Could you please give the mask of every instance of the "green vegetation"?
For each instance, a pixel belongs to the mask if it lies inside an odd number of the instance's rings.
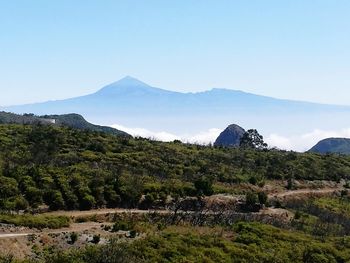
[[[85,130],[97,132],[103,132],[109,134],[129,137],[130,135],[124,132],[110,127],[104,126],[95,125],[88,122],[81,115],[77,114],[50,115],[38,116],[31,114],[25,114],[21,115],[7,112],[0,111],[0,124],[25,124],[38,125],[36,124],[46,125],[63,126],[81,130]]]
[[[64,216],[53,216],[35,215],[31,215],[27,214],[23,215],[18,215],[0,214],[0,223],[11,224],[12,224],[16,226],[21,226],[40,229],[47,228],[56,229],[64,227],[68,227],[70,224],[70,220],[68,217]]]
[[[92,241],[92,243],[97,244],[100,242],[100,235],[94,235]]]
[[[257,223],[237,223],[230,227],[217,227],[211,228],[205,227],[171,226],[160,231],[156,231],[144,239],[136,240],[132,242],[122,243],[117,240],[112,240],[109,244],[102,246],[91,246],[78,250],[72,250],[44,255],[41,259],[29,261],[30,262],[87,262],[91,263],[98,262],[162,262],[166,263],[175,262],[248,262],[278,262],[289,263],[306,262],[319,263],[328,262],[341,263],[350,261],[350,238],[333,239],[324,241],[302,233],[279,229],[271,226]]]
[[[286,203],[286,206],[296,210],[295,216],[292,224],[294,228],[318,236],[342,236],[350,234],[350,201],[349,197],[325,197],[321,198],[316,198],[305,200]]]
[[[128,231],[133,229],[134,228],[134,224],[130,222],[118,220],[118,221],[113,224],[112,229],[113,232],[116,232],[121,230],[122,231]]]
[[[261,149],[266,149],[268,145],[264,142],[262,134],[261,136],[256,129],[250,129],[244,133],[240,141],[240,147],[247,148],[258,149],[263,150]]]
[[[72,244],[74,244],[78,239],[78,234],[74,232],[73,231],[70,235],[70,239],[69,243]]]
[[[105,244],[105,235],[94,234],[89,245],[83,248],[59,251],[54,247],[45,248],[36,258],[26,260],[25,263],[58,262],[216,262],[283,262],[342,263],[350,261],[350,224],[350,200],[345,190],[337,196],[306,200],[299,199],[281,201],[281,205],[293,211],[295,215],[291,221],[276,220],[266,221],[281,228],[254,222],[248,223],[237,222],[237,218],[231,218],[225,206],[217,208],[218,215],[201,213],[203,196],[218,193],[241,191],[247,197],[242,211],[257,211],[264,205],[269,205],[267,195],[261,188],[267,180],[282,179],[287,180],[286,188],[291,189],[296,187],[296,179],[350,181],[350,156],[326,155],[269,150],[265,148],[262,138],[252,130],[250,139],[258,138],[253,147],[228,148],[183,144],[177,141],[166,143],[137,138],[121,137],[98,132],[84,131],[61,127],[40,125],[0,125],[0,211],[0,223],[37,228],[59,228],[69,226],[70,218],[63,216],[25,215],[15,215],[9,212],[24,210],[35,212],[47,207],[51,210],[91,209],[105,207],[140,207],[165,206],[169,199],[177,200],[181,197],[193,196],[174,209],[174,214],[124,215],[114,215],[113,226],[101,226],[109,235],[122,236],[112,232],[127,231],[128,243],[116,238]],[[71,233],[66,241],[73,247],[80,245],[79,233]],[[176,214],[183,208],[189,207],[193,202],[198,208],[195,213]],[[75,222],[98,221],[97,215],[76,218]],[[246,221],[259,220],[258,215],[241,213]],[[15,262],[12,257],[0,256],[0,262]]]
[[[347,198],[318,198],[313,201],[313,204],[322,209],[332,212],[336,214],[342,215],[349,218],[350,220],[350,200]]]
[[[333,155],[321,155],[309,153],[301,154],[275,150],[261,150],[246,148],[227,148],[182,144],[178,142],[166,143],[137,138],[120,137],[97,132],[83,131],[47,125],[0,125],[0,210],[7,211],[31,209],[46,205],[52,210],[65,209],[69,210],[76,209],[86,210],[102,207],[138,207],[141,195],[146,195],[145,207],[155,202],[164,203],[169,195],[175,198],[186,196],[211,195],[215,191],[231,191],[227,186],[232,188],[235,183],[251,182],[262,187],[266,179],[284,179],[331,180],[350,179],[350,157]]]

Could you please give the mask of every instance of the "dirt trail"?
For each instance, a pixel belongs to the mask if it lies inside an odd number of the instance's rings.
[[[12,238],[24,236],[27,236],[34,233],[10,233],[10,234],[8,233],[6,234],[0,234],[0,238]]]
[[[97,215],[116,214],[128,213],[135,214],[145,214],[154,212],[164,214],[169,214],[173,212],[170,210],[150,210],[128,209],[93,209],[95,210],[83,211],[59,211],[44,213],[46,215],[66,216],[76,218],[76,217]],[[100,227],[102,223],[90,222],[86,222],[82,223],[72,223],[69,228],[56,229],[54,230],[50,229],[46,229],[41,231],[25,232],[0,233],[0,238],[10,238],[21,237],[41,233],[51,234],[55,233],[68,232],[77,232],[91,229]],[[318,195],[329,194],[340,191],[344,188],[340,187],[337,187],[335,188],[311,189],[304,189],[285,191],[287,192],[273,193],[269,194],[269,198],[275,198],[282,199],[294,196],[307,195]],[[284,213],[288,210],[283,210],[275,208],[269,208],[261,211],[262,214],[272,214],[270,215]]]
[[[95,229],[99,229],[101,227],[101,223],[93,222],[86,222],[82,223],[73,223],[68,227],[57,229],[44,229],[40,231],[39,230],[31,231],[20,232],[4,233],[0,233],[0,238],[13,238],[26,236],[40,234],[52,234],[66,232],[81,232],[85,230]],[[109,223],[104,223],[105,226]]]
[[[72,217],[99,215],[119,213],[120,214],[124,213],[139,214],[146,214],[154,212],[164,214],[169,214],[173,212],[169,210],[151,210],[129,209],[93,209],[95,210],[81,211],[58,211],[45,213],[45,215],[62,215]],[[311,189],[306,189],[291,190],[283,192],[277,193],[273,193],[269,194],[269,198],[283,198],[293,196],[306,195],[313,194],[317,195],[328,194],[334,193],[342,190],[342,187],[337,187],[333,188]]]
[[[334,193],[342,190],[344,188],[340,187],[335,187],[337,188],[331,188],[313,189],[307,189],[291,190],[284,192],[279,193],[275,193],[269,194],[269,197],[280,198],[288,197],[291,196],[306,195],[313,194],[317,195],[328,194]]]
[[[113,214],[117,213],[118,214],[128,213],[141,214],[145,214],[154,212],[161,213],[165,213],[163,214],[170,213],[170,211],[168,210],[150,210],[130,209],[92,209],[94,210],[82,211],[59,211],[44,213],[44,215],[50,215],[61,216],[76,217],[87,216],[98,215]]]

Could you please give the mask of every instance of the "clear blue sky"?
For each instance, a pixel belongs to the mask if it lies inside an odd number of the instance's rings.
[[[0,88],[1,92],[0,105],[5,105],[72,97],[93,92],[104,85],[130,75],[158,87],[181,91],[196,91],[219,87],[237,89],[277,97],[331,103],[350,104],[350,1],[344,0],[183,0],[170,1],[158,0],[94,0],[30,0],[0,0]]]

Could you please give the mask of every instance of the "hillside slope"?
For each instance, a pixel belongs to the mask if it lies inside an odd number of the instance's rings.
[[[104,134],[50,125],[10,125],[2,124],[0,128],[0,209],[11,210],[37,207],[44,204],[48,205],[51,210],[64,209],[87,209],[105,207],[138,207],[141,195],[147,195],[147,201],[152,203],[156,200],[165,200],[167,196],[177,197],[196,196],[200,193],[210,195],[214,191],[207,182],[214,184],[218,192],[226,191],[224,185],[254,182],[259,184],[269,179],[285,179],[289,178],[309,180],[327,180],[338,181],[342,178],[349,181],[350,167],[350,156],[322,155],[307,153],[300,154],[275,150],[263,151],[235,148],[223,148],[184,144],[177,142],[166,143],[142,139]]]
[[[0,124],[47,124],[57,126],[63,126],[81,130],[86,130],[90,131],[101,132],[114,135],[127,136],[131,136],[124,132],[110,127],[95,125],[88,122],[79,114],[74,114],[52,115],[36,116],[32,114],[26,114],[22,115],[6,112],[0,112]]]
[[[311,152],[320,153],[322,154],[331,153],[346,154],[350,154],[350,139],[346,138],[329,138],[322,140],[319,142],[308,151]]]

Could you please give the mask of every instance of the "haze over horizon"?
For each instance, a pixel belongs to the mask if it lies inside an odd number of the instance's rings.
[[[221,131],[229,124],[234,123],[240,125],[246,129],[255,128],[262,132],[270,146],[289,150],[306,151],[320,140],[329,137],[350,137],[350,130],[344,120],[350,111],[350,107],[318,104],[278,99],[227,89],[213,89],[205,92],[185,93],[171,91],[154,87],[129,76],[101,88],[91,94],[68,99],[8,107],[3,107],[2,110],[19,113],[34,113],[38,115],[53,114],[78,113],[82,115],[92,122],[98,124],[108,125],[133,135],[165,141],[181,140],[187,142],[204,144],[213,143]],[[329,117],[333,118],[325,123]]]
[[[25,103],[11,104],[6,104],[0,105],[0,107],[16,106],[23,105],[40,103],[54,101],[64,100],[82,96],[90,95],[100,91],[102,89],[109,86],[124,80],[130,80],[139,82],[151,87],[159,89],[166,91],[175,92],[184,94],[191,93],[195,94],[199,93],[208,92],[214,90],[227,90],[239,92],[266,97],[290,101],[295,101],[311,103],[329,105],[350,106],[350,104],[338,104],[326,103],[311,101],[293,99],[285,98],[280,98],[272,96],[268,96],[263,94],[259,94],[239,89],[235,89],[226,87],[213,87],[208,89],[198,90],[193,90],[195,91],[190,90],[184,91],[186,90],[174,90],[162,87],[155,86],[149,83],[147,83],[142,80],[137,78],[130,75],[126,75],[120,79],[106,84],[102,87],[97,88],[89,93],[83,93],[76,96],[70,96],[64,97],[57,99],[50,98],[45,100],[34,101]]]
[[[155,86],[183,92],[208,90],[212,88],[228,88],[278,98],[333,104],[348,104],[350,80],[348,76],[350,56],[349,18],[350,6],[349,1],[296,1],[290,2],[273,0],[263,1],[178,1],[170,3],[154,0],[145,2],[135,1],[105,1],[101,4],[93,1],[71,1],[47,2],[42,0],[27,2],[15,0],[0,2],[0,73],[0,87],[4,92],[0,99],[0,105],[11,105],[74,97],[94,92],[97,88],[121,78],[126,75],[131,75]]]

